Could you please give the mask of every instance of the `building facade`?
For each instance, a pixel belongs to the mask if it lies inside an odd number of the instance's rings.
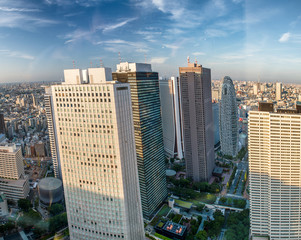
[[[4,114],[2,113],[0,113],[0,134],[5,134],[5,127]]]
[[[0,192],[4,193],[8,199],[11,199],[16,201],[22,198],[26,198],[29,192],[29,183],[28,178],[29,177],[25,176],[24,169],[23,159],[21,147],[11,143],[2,142],[0,145]]]
[[[71,239],[144,239],[144,232],[138,178],[131,103],[130,88],[129,84],[117,83],[112,81],[111,69],[105,68],[90,68],[86,70],[72,69],[64,71],[65,81],[62,85],[51,86],[47,93],[52,95],[53,108],[52,119],[55,123],[57,139],[51,139],[56,142],[60,156],[60,160],[70,235]]]
[[[139,179],[143,216],[144,218],[149,219],[153,216],[156,210],[160,206],[167,196],[167,187],[166,178],[165,159],[162,126],[159,87],[158,73],[152,71],[150,64],[132,63],[125,62],[117,65],[117,71],[113,75],[113,80],[130,84],[131,92],[136,147]]]
[[[167,156],[172,157],[176,156],[180,159],[184,158],[183,157],[182,142],[181,126],[180,117],[179,100],[178,87],[178,83],[177,78],[173,77],[168,80],[160,80],[159,83],[160,91],[161,109],[162,119],[163,137],[165,153]]]
[[[213,120],[214,122],[214,147],[217,148],[220,146],[220,129],[219,125],[220,123],[219,118],[220,120],[219,115],[219,103],[212,103]]]
[[[282,83],[281,82],[277,82],[276,85],[276,100],[278,101],[282,99]]]
[[[250,111],[249,118],[249,132],[248,136],[249,152],[249,173],[250,195],[250,212],[251,234],[253,236],[267,237],[272,240],[281,239],[300,239],[301,233],[301,224],[300,220],[301,216],[301,177],[301,161],[300,163],[301,156],[300,152],[301,144],[301,111],[284,110],[276,112],[273,111],[273,103],[264,107],[260,104],[261,111]]]
[[[219,127],[220,125],[220,134],[221,152],[226,155],[232,156],[236,156],[239,147],[238,144],[238,111],[236,99],[236,94],[232,80],[230,77],[227,76],[223,78],[223,83],[221,87],[220,113],[219,119],[220,121]]]
[[[211,70],[195,63],[188,63],[188,67],[179,67],[181,96],[181,107],[182,121],[184,145],[184,157],[186,161],[186,169],[188,177],[190,177],[195,181],[208,181],[210,178],[215,165],[214,160],[214,127],[212,111],[211,82]]]

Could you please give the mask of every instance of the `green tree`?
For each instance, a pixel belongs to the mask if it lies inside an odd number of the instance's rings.
[[[224,204],[227,202],[227,198],[225,197],[221,197],[220,200],[221,203]]]
[[[18,202],[18,207],[23,211],[28,212],[29,210],[32,206],[31,202],[29,200],[25,199],[19,199]]]
[[[49,230],[50,232],[54,232],[61,228],[62,228],[68,225],[67,219],[67,215],[66,213],[62,213],[62,214],[57,215],[53,217],[49,220]]]
[[[197,206],[196,210],[201,212],[204,208],[206,206],[203,204],[199,204],[201,205]]]
[[[57,204],[53,204],[50,208],[49,206],[49,211],[52,215],[56,215],[62,212],[63,212],[64,208],[62,204],[56,203]]]
[[[197,240],[207,240],[208,239],[208,235],[206,231],[204,230],[202,230],[198,232],[195,237],[196,237]]]

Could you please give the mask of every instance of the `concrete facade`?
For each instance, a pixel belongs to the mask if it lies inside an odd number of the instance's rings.
[[[248,136],[249,152],[249,169],[250,199],[250,215],[251,235],[254,237],[268,237],[272,240],[281,239],[300,239],[301,233],[301,224],[300,220],[301,216],[301,181],[300,177],[301,173],[301,150],[301,114],[283,113],[275,113],[271,107],[271,111],[250,111],[249,120],[249,132]]]
[[[181,107],[182,121],[184,145],[184,157],[186,161],[186,166],[187,176],[192,178],[195,181],[208,181],[211,177],[214,166],[214,127],[212,109],[211,84],[211,70],[209,69],[193,63],[189,63],[187,67],[179,67],[181,96]]]
[[[51,92],[53,104],[52,118],[55,123],[57,135],[56,143],[59,153],[70,235],[71,239],[144,239],[144,234],[137,168],[130,90],[130,86],[126,84],[113,82],[109,76],[107,80],[106,74],[111,71],[103,68],[85,70],[75,69],[65,71],[65,79],[68,81],[63,84],[51,86]],[[89,83],[92,78],[94,83]]]

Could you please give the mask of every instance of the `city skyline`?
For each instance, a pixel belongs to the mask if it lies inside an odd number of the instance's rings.
[[[222,0],[206,1],[199,4],[193,1],[175,1],[171,3],[167,0],[120,1],[78,1],[74,3],[68,0],[49,0],[39,3],[32,1],[26,1],[26,8],[22,0],[12,1],[5,0],[0,3],[0,28],[1,38],[0,61],[3,67],[0,82],[45,81],[58,81],[62,79],[62,69],[73,68],[73,60],[77,68],[91,67],[90,62],[93,67],[99,66],[101,58],[105,67],[114,67],[119,61],[118,51],[123,61],[151,63],[161,77],[177,76],[177,68],[185,64],[188,55],[193,63],[197,57],[198,62],[212,69],[212,79],[220,79],[225,75],[231,75],[234,81],[243,80],[280,81],[284,83],[299,81],[300,71],[298,65],[301,61],[296,50],[300,48],[301,36],[300,29],[301,17],[298,11],[301,6],[301,2],[295,1],[285,4],[281,1],[245,1],[235,0],[226,2]]]

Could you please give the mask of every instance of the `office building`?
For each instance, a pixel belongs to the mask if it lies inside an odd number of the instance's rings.
[[[256,83],[253,84],[253,93],[256,97],[257,96],[259,88],[259,86],[260,84],[256,82]]]
[[[155,212],[160,206],[167,196],[167,187],[166,178],[165,159],[163,139],[162,126],[160,103],[159,86],[158,73],[152,71],[150,64],[134,63],[123,62],[117,65],[117,69],[115,73],[113,73],[113,80],[129,83],[131,88],[131,93],[136,146],[139,180],[142,205],[143,217],[147,219],[151,219]]]
[[[219,123],[220,125],[219,116],[219,103],[213,102],[212,105],[213,118],[214,124],[214,147],[217,148],[220,146],[220,130]]]
[[[186,170],[188,177],[191,177],[195,181],[208,181],[211,177],[214,166],[214,127],[212,109],[211,86],[211,70],[195,63],[188,63],[188,67],[179,67],[181,96],[181,107],[182,121],[184,145],[184,157],[186,161]]]
[[[64,71],[65,82],[60,85],[54,85],[47,89],[48,95],[52,96],[52,109],[50,121],[54,121],[51,126],[55,126],[56,138],[50,135],[59,152],[69,229],[71,239],[144,239],[144,232],[138,178],[130,91],[130,85],[112,81],[112,73],[110,68],[90,68],[86,70],[72,69]]]
[[[233,83],[232,79],[227,76],[223,78],[223,83],[221,89],[220,112],[220,132],[221,152],[226,155],[232,156],[236,156],[238,149],[238,110],[236,100],[236,94]]]
[[[7,205],[7,200],[6,196],[2,193],[0,193],[0,217],[3,217],[8,215],[9,214],[8,203]]]
[[[0,134],[5,134],[5,127],[4,114],[2,113],[0,113]]]
[[[296,110],[288,109],[279,109],[275,112],[272,103],[260,103],[259,107],[259,111],[250,111],[249,118],[249,132],[248,136],[249,158],[250,209],[250,213],[251,233],[252,237],[266,237],[271,240],[278,239],[300,239],[301,233],[301,187],[301,161],[301,138],[300,134],[301,130],[301,107],[298,105]]]
[[[16,201],[22,198],[26,198],[29,192],[29,186],[28,177],[24,173],[23,157],[22,156],[21,147],[10,143],[2,142],[0,145],[0,192],[4,193],[8,199],[11,199]]]
[[[176,156],[180,159],[184,158],[183,157],[182,144],[182,139],[180,117],[179,101],[178,86],[178,79],[174,77],[170,77],[172,78],[168,80],[160,80],[159,83],[160,90],[161,110],[162,117],[163,137],[164,147],[165,153],[168,157],[172,157]]]
[[[62,179],[61,167],[60,158],[60,152],[58,148],[57,141],[58,143],[58,133],[57,131],[58,129],[56,125],[56,122],[53,117],[54,115],[54,104],[53,99],[52,92],[50,87],[46,87],[48,88],[45,88],[45,94],[44,98],[46,113],[48,125],[49,138],[50,142],[51,157],[53,165],[54,175],[57,178]],[[34,148],[31,152],[32,156],[33,154]]]
[[[277,82],[276,85],[276,100],[278,101],[282,99],[282,83],[281,82]]]

